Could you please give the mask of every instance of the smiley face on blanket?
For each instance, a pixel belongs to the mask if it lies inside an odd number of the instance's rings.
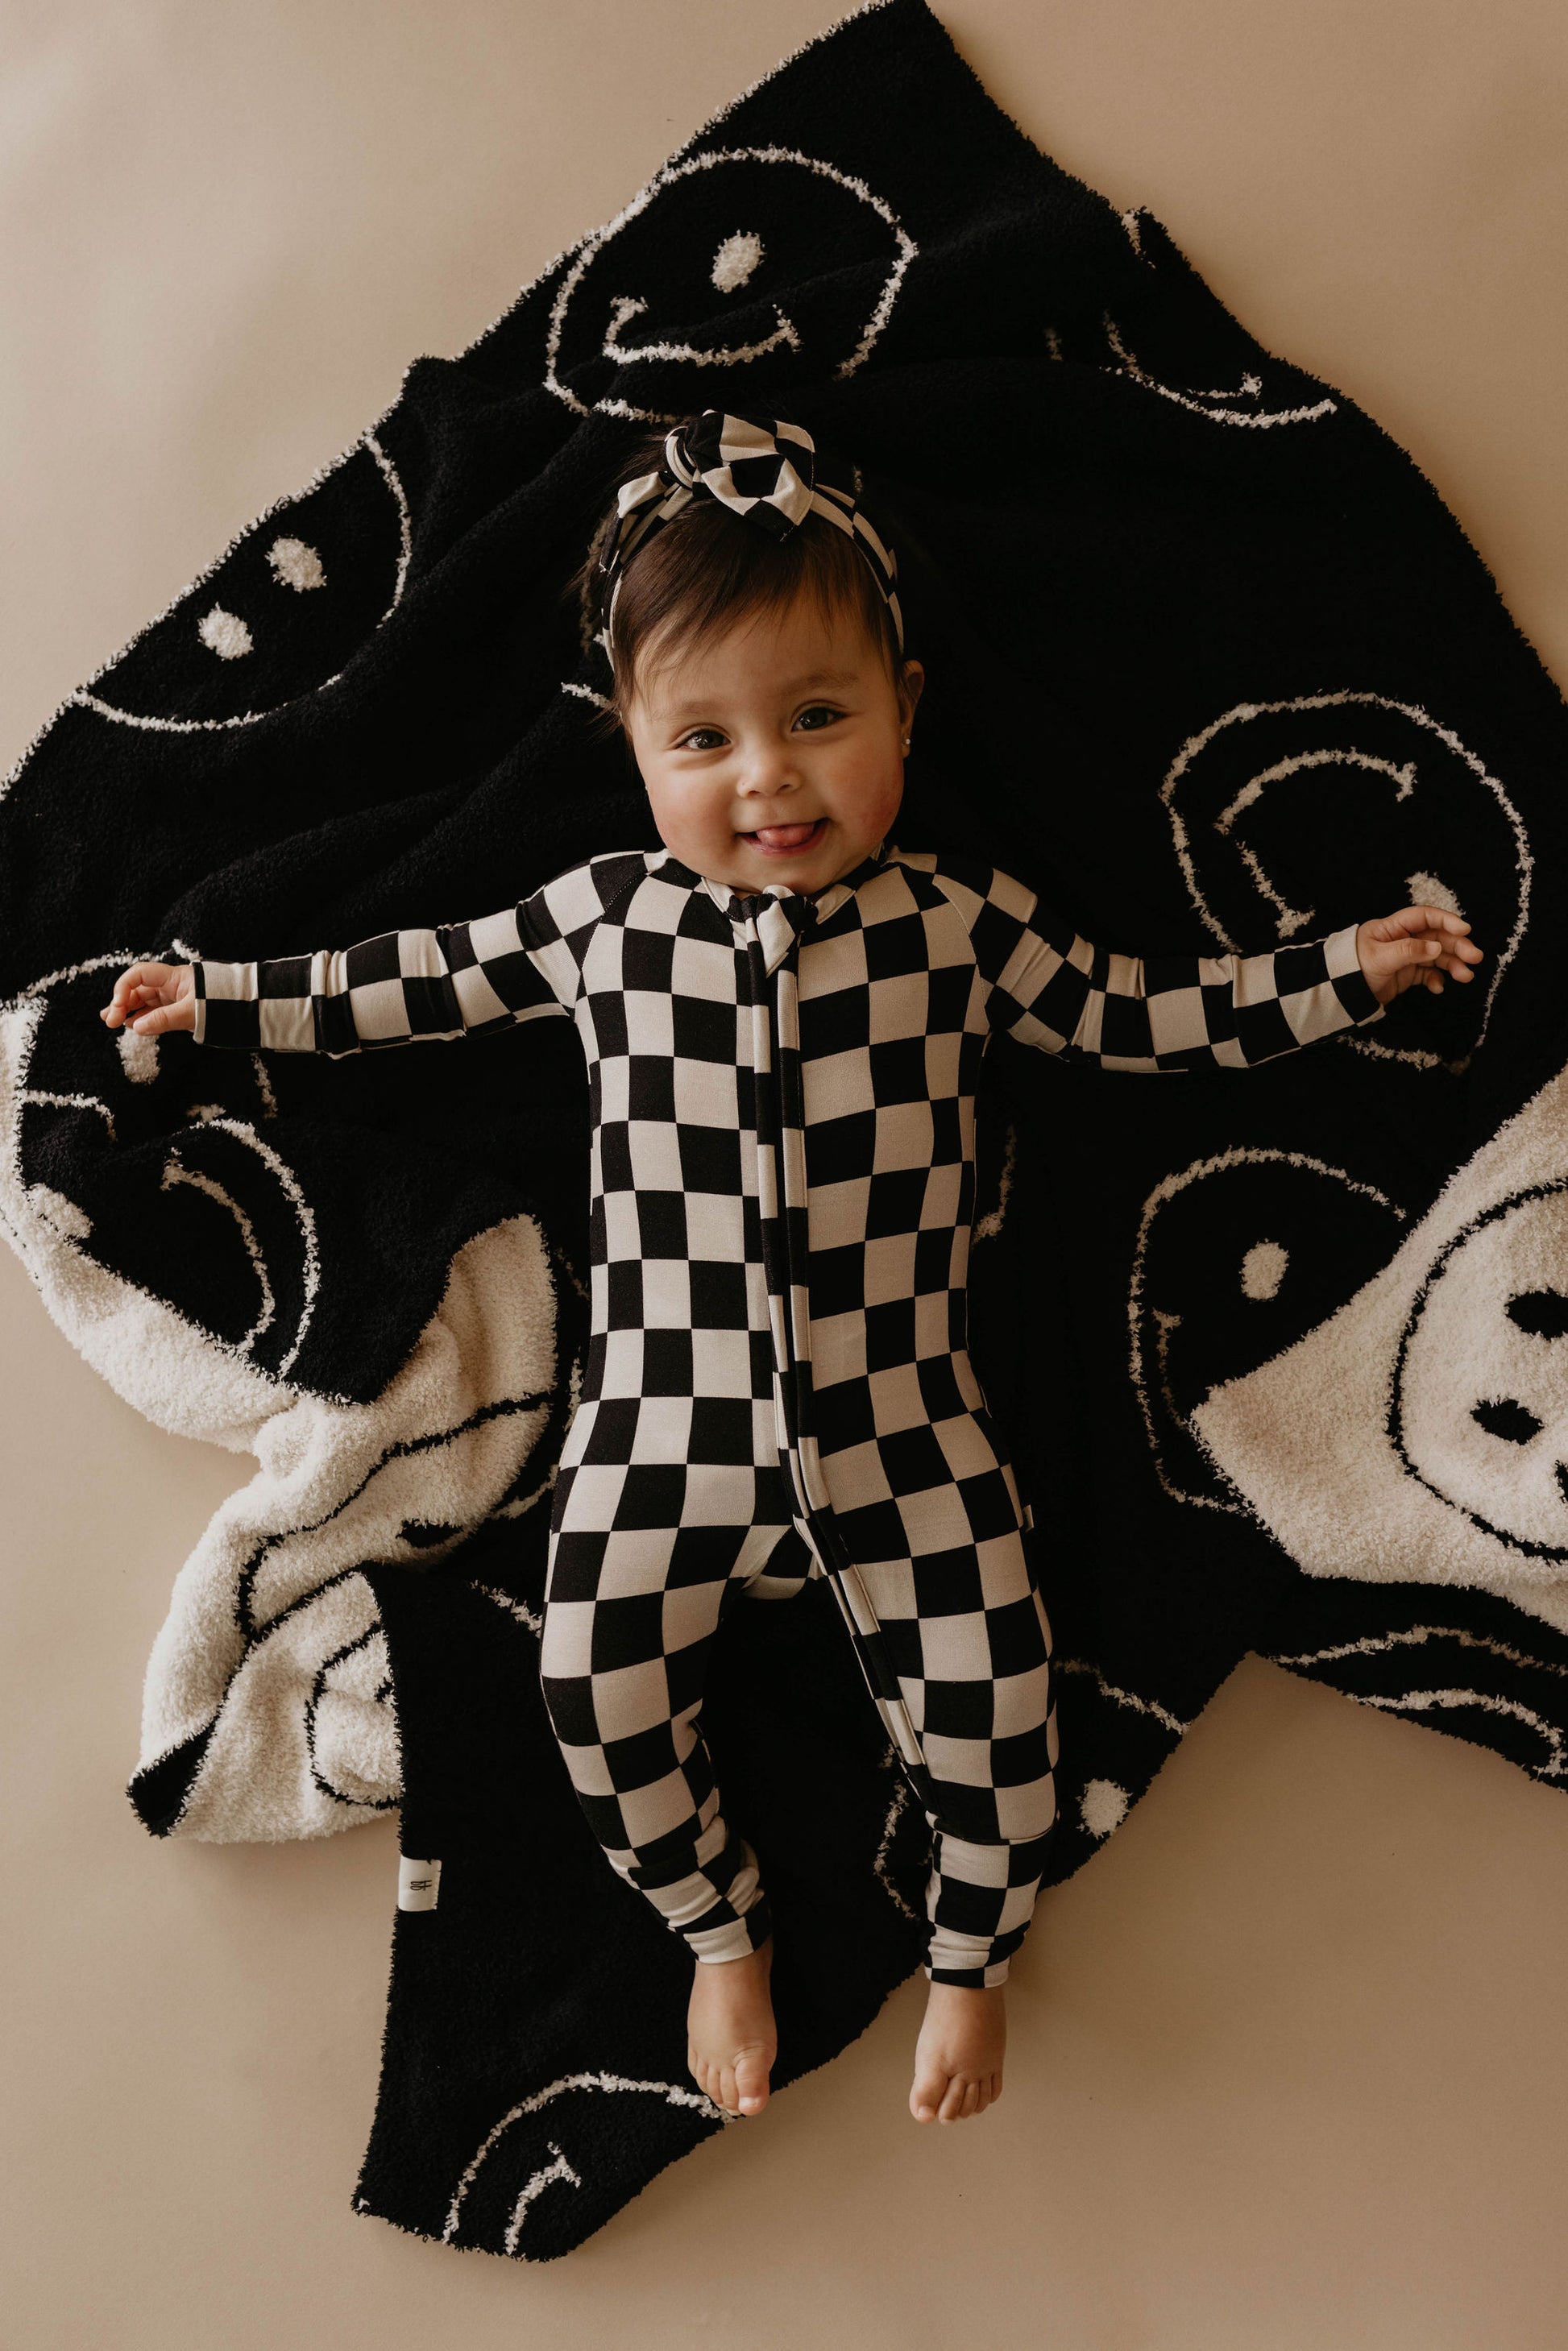
[[[275,1105],[260,1061],[245,1057],[218,1071],[202,1070],[199,1092],[188,1099],[189,1063],[175,1064],[165,1043],[128,1031],[105,1037],[93,1004],[104,983],[98,960],[53,982],[3,1016],[8,1075],[16,1091],[16,1214],[38,1219],[152,1297],[159,1298],[222,1348],[233,1349],[264,1375],[288,1378],[309,1322],[317,1280],[314,1217],[296,1176],[267,1136]]]
[[[1373,873],[1388,897],[1437,904],[1463,914],[1491,951],[1480,985],[1434,996],[1418,989],[1402,1001],[1390,1035],[1358,1038],[1349,1050],[1433,1067],[1461,1061],[1486,1035],[1495,995],[1517,952],[1529,917],[1530,849],[1522,822],[1505,788],[1452,731],[1420,707],[1371,693],[1344,690],[1232,707],[1184,743],[1161,788],[1177,855],[1195,908],[1224,948],[1254,951],[1273,938],[1285,945],[1335,919],[1351,883],[1363,889]]]
[[[1416,1301],[1396,1355],[1388,1426],[1406,1465],[1431,1491],[1504,1544],[1535,1559],[1568,1563],[1568,1178],[1500,1202],[1461,1230],[1438,1255]]]
[[[773,382],[798,371],[813,380],[849,373],[863,360],[883,329],[915,246],[885,202],[861,180],[810,154],[773,147],[717,151],[676,161],[657,173],[625,210],[581,247],[556,294],[548,332],[547,387],[570,408],[586,414],[613,392],[618,413],[671,422],[707,402],[715,369],[764,360]],[[863,299],[845,302],[846,275],[863,281]],[[819,256],[834,253],[834,273],[824,279]]]
[[[1279,1150],[1239,1148],[1194,1164],[1165,1179],[1145,1205],[1134,1260],[1132,1288],[1133,1375],[1162,1486],[1176,1499],[1229,1510],[1241,1507],[1193,1432],[1190,1416],[1217,1385],[1244,1375],[1291,1346],[1384,1262],[1399,1238],[1403,1213],[1376,1187],[1312,1156]]]
[[[1220,1490],[1249,1505],[1298,1564],[1312,1575],[1480,1587],[1568,1631],[1568,1071],[1556,1077],[1457,1173],[1387,1261],[1334,1312],[1270,1358],[1222,1378],[1186,1414],[1186,1430],[1226,1483]]]
[[[408,510],[401,483],[384,450],[371,433],[307,493],[264,516],[108,669],[72,698],[107,720],[158,730],[185,731],[242,726],[332,681],[399,600],[408,559]]]
[[[131,1793],[149,1827],[198,1839],[323,1835],[396,1802],[401,1767],[384,1639],[366,1563],[434,1567],[478,1526],[524,1517],[547,1479],[564,1406],[551,1260],[536,1220],[514,1215],[476,1234],[450,1259],[439,1303],[387,1384],[358,1403],[301,1380],[296,1364],[323,1296],[319,1205],[286,1148],[299,1125],[279,1117],[257,1056],[211,1057],[191,1098],[192,1068],[157,1039],[104,1030],[95,1006],[115,956],[97,959],[0,1009],[0,1111],[16,1144],[0,1164],[0,1219],[63,1330],[116,1389],[162,1426],[256,1454],[256,1474],[221,1507],[183,1567],[148,1671],[141,1763]]]

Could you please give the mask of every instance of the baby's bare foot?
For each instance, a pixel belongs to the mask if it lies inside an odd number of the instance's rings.
[[[918,2122],[950,2122],[981,2113],[1001,2095],[1006,2036],[1005,1996],[1001,1986],[979,1990],[933,1981],[929,1987],[925,2016],[917,2043],[909,2109]]]
[[[758,2114],[768,2101],[770,2070],[777,2053],[777,2033],[769,1991],[771,1939],[747,1957],[731,1962],[697,1962],[688,2011],[688,2065],[693,2077],[709,2098],[731,2114]]]

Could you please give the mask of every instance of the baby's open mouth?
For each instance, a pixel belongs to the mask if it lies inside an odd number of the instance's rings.
[[[820,818],[810,822],[800,822],[765,827],[739,836],[767,853],[791,854],[814,847],[825,832],[827,820]]]

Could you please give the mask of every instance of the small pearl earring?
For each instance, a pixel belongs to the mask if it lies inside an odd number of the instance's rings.
[[[903,750],[907,753],[910,748],[910,737],[906,734],[903,739]]]

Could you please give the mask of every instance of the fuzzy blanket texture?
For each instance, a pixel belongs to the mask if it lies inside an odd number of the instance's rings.
[[[1377,1029],[1247,1073],[1124,1078],[992,1050],[973,1301],[974,1352],[1036,1513],[1060,1661],[1065,1807],[1051,1876],[1089,1860],[1247,1651],[1499,1751],[1553,1785],[1568,1780],[1568,1057],[1542,912],[1564,878],[1564,705],[1458,525],[1413,464],[1353,402],[1260,349],[1144,211],[1122,214],[1042,155],[988,96],[921,0],[886,0],[840,22],[716,118],[457,360],[416,360],[393,406],[298,495],[280,501],[53,717],[0,800],[0,1215],[58,1326],[95,1368],[158,1424],[256,1457],[182,1570],[150,1667],[134,1805],[155,1835],[215,1840],[317,1837],[401,1810],[403,1868],[380,2099],[355,2205],[437,2241],[538,2259],[568,2252],[722,2120],[685,2074],[685,1950],[601,1860],[543,1719],[536,1660],[550,1479],[581,1346],[586,1189],[585,1082],[568,1024],[356,1060],[223,1054],[107,1031],[97,1009],[131,958],[278,956],[493,911],[592,852],[655,843],[624,756],[585,733],[607,674],[560,592],[633,432],[706,405],[764,405],[856,455],[868,509],[897,547],[910,646],[928,667],[901,844],[990,854],[1102,943],[1136,952],[1259,950],[1422,897],[1462,908],[1489,956],[1474,987],[1404,998]],[[708,1719],[730,1809],[759,1848],[778,1914],[781,2082],[836,2053],[919,1960],[924,1835],[821,1584],[735,1614]]]

